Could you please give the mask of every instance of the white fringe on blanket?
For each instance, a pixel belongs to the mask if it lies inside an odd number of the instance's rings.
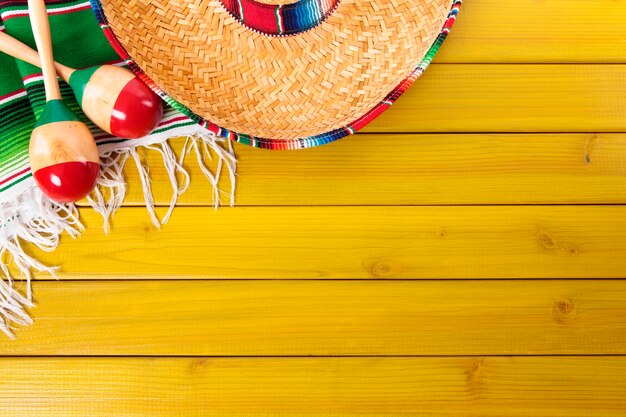
[[[205,130],[200,130],[188,135],[181,154],[177,157],[167,141],[156,142],[155,140],[126,142],[121,149],[101,148],[101,174],[96,188],[87,200],[96,212],[102,215],[104,231],[108,233],[112,216],[122,205],[126,192],[126,185],[123,170],[130,158],[137,166],[143,188],[146,207],[154,225],[159,228],[168,221],[179,198],[189,187],[190,176],[183,166],[186,156],[193,152],[202,171],[209,181],[213,190],[213,203],[216,209],[222,202],[222,193],[226,196],[229,204],[233,206],[237,163],[231,142],[218,137]],[[12,200],[0,205],[0,267],[1,271],[0,282],[0,331],[14,339],[13,326],[18,325],[28,325],[33,322],[25,309],[33,307],[31,280],[33,273],[47,273],[56,278],[55,272],[58,268],[44,265],[24,250],[22,243],[32,243],[42,250],[50,252],[57,248],[60,236],[64,232],[75,239],[84,228],[80,222],[78,208],[73,204],[58,204],[45,197],[37,187],[31,187]],[[168,211],[162,219],[158,218],[152,193],[149,167],[140,154],[142,147],[159,152],[163,158],[163,163],[172,186],[172,196]],[[219,189],[220,176],[225,169],[229,173],[231,188],[227,193]],[[19,273],[22,280],[15,282],[9,267],[11,263]],[[208,167],[206,161],[217,157],[216,166],[213,171]]]

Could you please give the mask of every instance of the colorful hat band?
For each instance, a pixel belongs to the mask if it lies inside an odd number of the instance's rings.
[[[431,62],[448,35],[461,7],[462,0],[451,0],[451,7],[443,26],[439,34],[425,55],[417,64],[413,71],[392,90],[383,101],[376,105],[362,117],[343,127],[318,135],[294,139],[282,139],[266,138],[249,135],[242,132],[235,132],[221,127],[201,117],[170,96],[157,85],[135,62],[118,39],[109,25],[100,0],[90,0],[94,12],[106,36],[113,47],[138,77],[147,84],[170,105],[216,135],[237,142],[260,148],[279,150],[292,150],[313,147],[329,143],[350,135],[359,130],[377,117],[390,107],[421,75]]]
[[[264,4],[254,0],[220,0],[227,11],[239,22],[250,29],[271,36],[282,36],[298,34],[316,27],[334,12],[340,0],[300,0],[295,3],[283,5]]]

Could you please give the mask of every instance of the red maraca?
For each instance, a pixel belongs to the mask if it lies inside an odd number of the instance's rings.
[[[42,65],[44,83],[47,101],[43,111],[40,115],[31,136],[29,152],[31,169],[35,179],[42,191],[51,199],[61,202],[73,202],[89,194],[95,186],[99,171],[99,156],[97,147],[88,127],[74,114],[63,103],[55,71],[47,12],[43,0],[28,0],[29,11],[35,40]]]
[[[110,65],[104,65],[80,70],[76,70],[57,64],[57,70],[63,79],[70,84],[85,114],[99,127],[103,130],[119,137],[132,139],[146,136],[156,128],[163,115],[163,107],[162,100],[145,84],[134,75],[130,70]]]
[[[129,70],[124,68],[110,65],[97,66],[79,70],[55,63],[56,72],[65,81],[69,83],[85,115],[103,130],[116,136],[124,138],[139,138],[147,135],[154,130],[162,118],[163,110],[162,100]],[[36,66],[40,66],[40,62],[37,52],[8,34],[0,32],[0,51]]]

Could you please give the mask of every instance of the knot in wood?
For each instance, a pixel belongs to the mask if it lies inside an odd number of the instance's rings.
[[[558,245],[556,241],[546,232],[542,231],[540,231],[537,236],[537,238],[539,242],[544,248],[549,249],[554,249],[558,247]]]
[[[392,270],[391,265],[385,262],[377,262],[372,265],[371,269],[371,273],[372,275],[377,277],[384,276],[389,276],[392,272]]]
[[[552,312],[553,317],[556,322],[562,323],[569,319],[575,317],[576,313],[574,304],[571,299],[567,298],[564,298],[557,300],[553,303]]]

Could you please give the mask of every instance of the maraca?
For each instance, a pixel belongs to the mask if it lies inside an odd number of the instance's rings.
[[[89,194],[95,186],[99,171],[99,156],[97,147],[88,127],[74,114],[67,108],[62,99],[54,65],[49,24],[44,0],[28,0],[29,12],[34,36],[42,66],[46,98],[46,104],[37,121],[31,136],[29,152],[31,169],[35,179],[42,191],[53,200],[60,202],[73,202]]]
[[[130,139],[139,138],[147,135],[154,130],[162,118],[163,110],[162,100],[129,70],[124,68],[110,65],[97,66],[79,70],[55,63],[56,71],[60,77],[70,85],[85,115],[103,130],[116,136]],[[0,32],[0,51],[36,66],[40,66],[40,61],[36,51],[6,33]]]

